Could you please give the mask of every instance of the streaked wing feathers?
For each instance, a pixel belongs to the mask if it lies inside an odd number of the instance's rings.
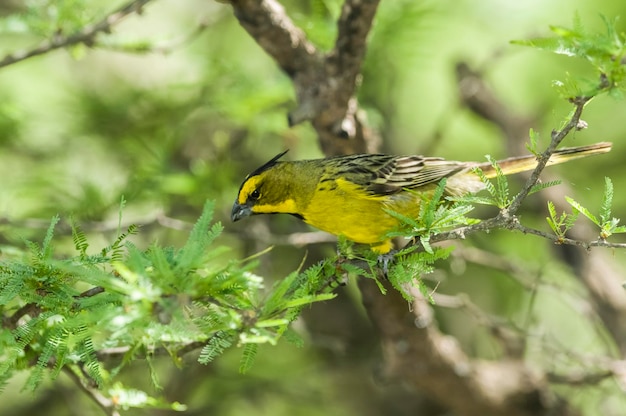
[[[413,156],[363,155],[352,156],[344,166],[345,170],[342,172],[348,180],[363,186],[370,193],[378,195],[389,195],[399,192],[403,189],[415,189],[425,185],[439,182],[442,178],[450,176],[467,168],[467,163],[448,161],[441,158]]]

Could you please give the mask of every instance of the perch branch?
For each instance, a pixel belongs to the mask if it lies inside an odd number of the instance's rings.
[[[609,243],[604,240],[589,241],[593,231],[588,227],[576,226],[569,233],[569,238],[558,239],[553,235],[523,227],[519,223],[515,226],[519,231],[540,236],[552,240],[555,244],[553,248],[556,254],[571,266],[581,281],[588,288],[594,309],[614,339],[622,353],[626,353],[626,299],[622,285],[623,277],[619,267],[615,263],[614,259],[604,251],[589,250],[593,247],[624,249],[626,244]],[[520,118],[502,113],[501,109],[506,107],[501,100],[493,94],[480,75],[463,64],[458,64],[457,71],[462,102],[476,114],[499,127],[507,138],[510,148],[517,148],[527,137],[528,130],[532,123],[520,122]],[[575,107],[574,112],[562,130],[553,133],[550,146],[541,156],[543,160],[558,145],[568,133],[584,125],[579,118],[584,106],[589,101],[590,97],[579,97],[571,100]],[[550,198],[561,212],[570,207],[564,206],[564,195],[572,193],[565,191],[567,185],[563,184],[557,189],[562,193],[556,198]],[[598,90],[608,90],[611,86],[606,76],[600,76]],[[524,188],[529,190],[528,185],[536,182],[539,173],[536,169]],[[547,203],[548,196],[542,192],[538,197],[544,199],[542,207]],[[517,201],[521,202],[523,195],[518,195]]]

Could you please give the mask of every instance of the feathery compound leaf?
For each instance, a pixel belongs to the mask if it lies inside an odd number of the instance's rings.
[[[474,197],[477,198],[481,198],[479,203],[482,203],[486,205],[492,205],[499,206],[497,199],[497,191],[495,186],[491,180],[487,178],[483,171],[479,168],[473,168],[472,172],[476,174],[484,185],[486,190],[492,198]]]
[[[214,209],[214,201],[207,201],[204,206],[202,214],[194,226],[184,247],[182,248],[177,256],[177,264],[175,269],[176,273],[185,273],[191,269],[197,268],[202,261],[207,248],[222,231],[223,227],[218,223],[211,225]]]
[[[605,189],[602,203],[600,211],[600,218],[603,224],[610,220],[611,216],[611,209],[613,197],[613,185],[611,180],[609,177],[605,177]]]
[[[131,224],[125,233],[118,233],[118,236],[114,242],[109,246],[104,248],[101,253],[102,256],[110,256],[111,263],[119,262],[123,261],[125,255],[123,242],[131,235],[137,234],[138,230],[138,226],[134,224]]]
[[[241,374],[245,374],[251,368],[255,361],[258,350],[258,344],[254,343],[249,343],[244,346],[244,348],[240,362],[239,371]]]
[[[475,208],[465,198],[458,198],[444,197],[446,186],[446,180],[442,179],[431,196],[416,193],[416,196],[423,198],[420,206],[420,210],[417,218],[411,218],[395,211],[385,210],[387,213],[400,221],[402,225],[401,229],[387,233],[386,237],[395,237],[399,236],[408,237],[419,237],[425,249],[430,252],[429,239],[431,234],[436,234],[442,232],[447,229],[478,222],[479,221],[465,216]]]
[[[530,189],[529,194],[529,195],[540,191],[548,188],[554,186],[560,185],[562,182],[559,180],[553,180],[555,181],[551,181],[543,183],[537,183]]]
[[[559,239],[563,239],[565,235],[573,226],[578,216],[579,211],[575,210],[572,214],[568,214],[564,212],[559,216],[556,211],[554,204],[550,201],[548,201],[548,207],[549,215],[546,219],[550,227],[555,234]]]
[[[283,335],[283,339],[284,339],[289,343],[297,347],[298,348],[302,348],[304,345],[304,341],[301,335],[297,333],[297,332],[290,328],[288,328],[284,331]]]
[[[207,343],[202,349],[199,355],[198,362],[205,365],[209,363],[219,356],[228,348],[233,344],[234,334],[230,332],[223,331],[219,331],[212,336]]]
[[[566,233],[568,231],[574,226],[579,214],[580,213],[576,211],[571,214],[563,213],[562,215],[564,218],[563,226]]]
[[[539,137],[539,133],[538,133],[532,128],[531,127],[529,131],[529,135],[530,143],[526,143],[526,147],[529,152],[536,156],[539,156],[539,152],[537,148],[538,141]]]
[[[556,218],[557,216],[555,207],[552,201],[548,201],[548,207],[549,215],[546,219],[549,225],[555,234],[559,234],[559,229],[557,225],[558,222]]]
[[[496,172],[495,185],[484,173],[480,168],[473,168],[472,172],[477,175],[485,187],[485,188],[492,198],[486,198],[474,201],[476,202],[490,205],[494,205],[501,209],[505,208],[511,203],[511,199],[509,197],[509,193],[508,182],[501,168],[497,163],[498,162],[489,155],[486,155],[487,160],[492,166]]]
[[[581,88],[576,81],[570,79],[565,82],[557,82],[556,85],[561,95],[566,98],[581,96],[592,97],[604,91],[613,92],[624,88],[624,82],[626,78],[626,67],[623,60],[626,55],[626,36],[616,30],[616,22],[602,17],[606,28],[605,32],[595,33],[588,33],[581,23],[580,16],[575,16],[572,29],[558,26],[553,26],[549,29],[554,33],[554,37],[539,38],[528,40],[514,41],[515,44],[533,47],[549,51],[558,54],[586,59],[602,77],[604,81],[600,83],[595,82]]]
[[[434,223],[436,214],[436,210],[444,194],[447,180],[444,177],[439,183],[435,191],[430,200],[427,204],[422,204],[422,206],[426,205],[426,210],[423,216],[420,216],[420,220],[425,224],[426,228],[431,228],[432,224]]]
[[[52,256],[52,248],[51,241],[53,237],[55,227],[61,218],[56,214],[51,220],[50,226],[47,230],[46,234],[41,247],[41,256],[40,254],[41,259],[50,259]]]
[[[86,236],[79,224],[76,221],[74,217],[70,217],[69,221],[72,233],[72,237],[75,248],[79,253],[80,256],[83,260],[86,256],[86,251],[89,246]]]
[[[123,214],[123,210],[126,204],[126,201],[123,195],[122,195],[120,199],[120,202],[118,214],[118,220],[117,235],[121,235],[122,222]]]
[[[433,263],[438,260],[447,258],[453,250],[453,247],[443,248],[437,247],[431,252],[418,252],[407,256],[393,265],[389,271],[388,275],[390,283],[398,290],[407,301],[413,301],[414,297],[406,291],[406,285],[417,285],[422,294],[429,294],[426,296],[432,303],[432,298],[429,293],[430,291],[426,288],[421,279],[424,274],[432,273],[434,269]]]
[[[502,170],[495,159],[488,155],[487,156],[488,160],[494,168],[496,172],[496,181],[497,191],[495,197],[497,203],[498,208],[502,209],[507,207],[512,202],[509,198],[509,192],[508,183],[507,179]]]
[[[580,213],[581,213],[599,227],[602,227],[602,225],[598,219],[586,208],[576,201],[574,200],[570,197],[566,196],[565,198],[568,203],[572,206],[574,210]]]
[[[280,310],[284,309],[285,307],[286,298],[288,291],[294,287],[294,283],[298,277],[299,273],[298,271],[294,271],[284,278],[275,283],[272,291],[264,303],[262,310],[262,314],[265,316],[270,316]]]

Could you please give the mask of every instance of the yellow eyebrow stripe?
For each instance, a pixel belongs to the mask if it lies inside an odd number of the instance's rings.
[[[242,205],[246,203],[249,195],[257,188],[259,181],[257,177],[252,177],[245,182],[242,187],[239,193],[237,202]]]

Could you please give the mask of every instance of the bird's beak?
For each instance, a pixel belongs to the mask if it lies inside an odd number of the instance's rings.
[[[246,217],[251,216],[252,212],[250,207],[246,205],[242,205],[237,202],[235,202],[233,206],[231,216],[231,220],[234,222]]]

